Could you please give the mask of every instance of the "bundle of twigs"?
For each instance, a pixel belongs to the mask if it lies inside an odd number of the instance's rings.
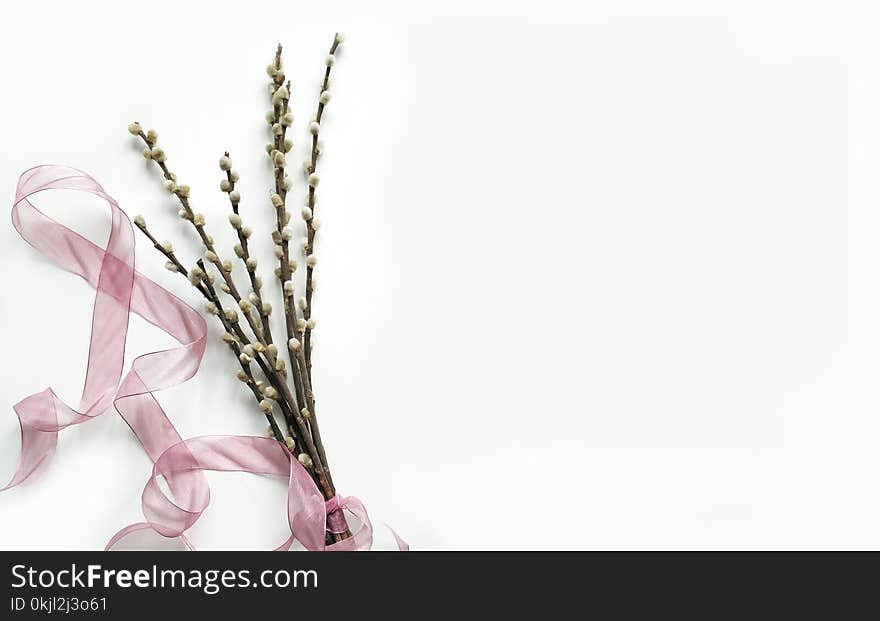
[[[281,285],[286,333],[286,347],[276,344],[269,321],[274,307],[264,299],[262,278],[258,273],[258,261],[250,252],[252,229],[245,225],[241,210],[241,196],[236,187],[240,175],[233,169],[228,151],[218,160],[222,176],[219,189],[227,195],[231,211],[228,220],[238,239],[233,252],[245,265],[249,282],[245,290],[234,282],[232,261],[223,258],[207,228],[205,215],[195,209],[191,201],[189,186],[181,183],[169,167],[166,153],[158,144],[158,133],[154,130],[144,130],[138,122],[131,123],[128,131],[144,143],[143,155],[156,163],[165,178],[165,189],[176,197],[180,206],[179,217],[191,224],[203,247],[203,257],[189,268],[180,260],[171,242],[159,242],[140,215],[134,219],[136,226],[165,258],[167,270],[186,277],[206,300],[206,311],[217,318],[224,330],[222,338],[238,361],[237,378],[246,385],[269,424],[269,433],[286,447],[310,473],[327,500],[334,498],[335,490],[318,424],[311,374],[312,334],[316,322],[312,316],[312,300],[315,288],[314,272],[317,261],[314,249],[320,222],[315,218],[316,190],[320,181],[317,170],[322,147],[319,138],[323,114],[330,99],[330,76],[343,36],[337,32],[325,61],[326,67],[318,98],[317,111],[308,128],[311,142],[310,157],[303,165],[308,187],[308,200],[301,210],[306,232],[298,249],[290,249],[295,236],[286,200],[293,184],[289,175],[287,158],[294,145],[287,134],[293,123],[293,115],[289,108],[291,84],[285,77],[280,43],[267,70],[270,80],[271,110],[265,115],[273,137],[266,149],[273,166],[274,190],[268,198],[277,223],[271,237],[279,265],[273,270]],[[302,252],[305,274],[299,297],[295,276],[300,265],[294,255]],[[351,533],[327,533],[328,542],[343,540]],[[289,364],[283,355],[287,349]]]

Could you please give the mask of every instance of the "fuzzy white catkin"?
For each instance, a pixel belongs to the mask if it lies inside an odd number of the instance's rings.
[[[146,133],[147,140],[151,143],[155,143],[158,139],[158,135],[157,131],[153,129],[149,129]]]
[[[306,326],[306,322],[303,318],[298,318],[296,322],[297,326],[297,329],[301,332],[305,330]]]
[[[259,404],[259,408],[265,413],[270,413],[272,410],[272,405],[270,401],[266,399],[262,399]]]
[[[229,214],[229,221],[232,226],[236,229],[240,229],[242,225],[242,219],[240,215],[236,213]]]
[[[275,123],[275,115],[274,110],[271,110],[266,113],[265,118],[267,124],[272,125]]]
[[[275,247],[274,245],[274,253],[276,258],[279,259],[283,258],[283,249],[280,245],[276,245]]]
[[[336,43],[339,44],[344,43],[342,42],[346,39],[344,33],[338,32],[340,33],[336,33],[335,38]]]
[[[322,104],[328,104],[331,99],[331,93],[327,90],[325,90],[320,93],[319,98],[319,102]]]
[[[285,167],[286,163],[286,159],[283,153],[279,151],[276,151],[273,157],[273,162],[276,168],[281,168]]]
[[[246,265],[248,270],[250,271],[254,271],[257,269],[258,263],[257,259],[254,257],[249,257],[246,261]]]
[[[306,321],[305,325],[306,329],[311,330],[315,329],[316,323],[314,319],[310,319]]]
[[[290,280],[285,281],[283,286],[284,294],[288,297],[294,295],[294,283]]]
[[[291,240],[293,236],[293,231],[288,225],[282,228],[281,234],[282,240],[287,241]]]
[[[246,239],[250,238],[252,234],[252,228],[248,226],[243,226],[241,230],[242,236]]]
[[[234,253],[235,253],[237,257],[242,258],[244,257],[244,252],[243,248],[240,244],[236,244],[234,247]]]
[[[204,226],[206,221],[205,218],[204,214],[200,213],[195,213],[193,217],[193,223],[197,226]]]
[[[294,145],[294,143],[292,139],[286,138],[283,145],[284,151],[286,153],[290,152],[292,149]]]
[[[212,250],[207,250],[204,254],[204,259],[209,262],[211,263],[215,263],[218,259],[218,257],[215,252],[211,251]]]
[[[283,206],[284,202],[280,195],[274,192],[271,196],[271,201],[274,207],[279,208]]]
[[[181,209],[178,211],[178,215],[181,219],[185,220],[189,220],[189,215],[185,209]]]
[[[305,311],[308,307],[308,303],[305,297],[300,297],[298,300],[298,305],[301,310]]]
[[[231,272],[233,268],[232,263],[230,260],[224,260],[221,266],[224,272]]]
[[[164,241],[161,245],[163,249],[166,253],[173,253],[174,249],[173,244],[169,241]]]
[[[312,211],[309,207],[305,206],[306,207],[303,207],[301,212],[302,216],[303,219],[307,221],[311,220],[313,215]]]
[[[295,259],[291,258],[288,262],[288,265],[291,272],[295,272],[298,268],[298,263]]]
[[[320,124],[316,121],[312,121],[309,126],[309,132],[314,135],[318,134],[320,130]]]
[[[176,264],[171,261],[166,261],[165,266],[166,269],[172,272],[178,272]]]
[[[266,398],[271,399],[276,399],[278,395],[277,390],[273,387],[270,386],[265,389],[264,394]]]
[[[325,60],[325,65],[329,67],[335,66],[334,65],[336,60],[335,55],[331,54],[328,54]]]
[[[251,304],[249,300],[243,298],[239,302],[239,306],[242,311],[247,312],[251,309]]]
[[[288,342],[288,346],[289,350],[294,352],[301,349],[301,344],[299,340],[295,338],[291,338]]]
[[[231,161],[229,157],[224,155],[224,156],[220,158],[219,162],[219,166],[221,170],[226,171],[230,170],[231,166]]]
[[[143,216],[139,214],[134,217],[134,222],[137,226],[141,228],[145,227],[145,220]]]
[[[225,179],[223,179],[220,183],[220,190],[223,192],[230,192],[232,188],[232,186],[229,180]]]
[[[308,184],[313,187],[314,187],[318,186],[320,182],[320,178],[317,173],[311,173],[308,178]]]
[[[260,303],[260,297],[254,292],[253,292],[249,294],[248,299],[255,305]]]
[[[320,229],[321,227],[321,221],[316,218],[312,218],[311,223],[312,229],[316,231]]]
[[[288,127],[292,125],[294,121],[294,115],[290,112],[286,112],[282,117],[281,122],[283,126]]]
[[[239,181],[240,177],[238,172],[232,169],[229,173],[231,179],[233,183]]]
[[[128,125],[128,130],[132,135],[138,135],[142,132],[142,128],[140,124],[136,122],[134,122]]]
[[[165,189],[170,193],[174,193],[177,189],[177,184],[172,180],[166,180],[164,184]]]
[[[179,196],[186,198],[190,196],[190,186],[186,185],[179,185],[178,188],[177,192]]]
[[[237,190],[233,190],[233,191],[229,193],[229,198],[232,204],[237,205],[239,204],[240,200],[240,194]]]

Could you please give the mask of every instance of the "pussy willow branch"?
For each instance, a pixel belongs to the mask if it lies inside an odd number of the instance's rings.
[[[308,207],[311,213],[306,220],[307,230],[307,244],[305,248],[307,255],[314,256],[314,245],[317,228],[314,218],[316,203],[316,190],[319,180],[317,176],[317,164],[320,153],[319,144],[320,125],[325,108],[329,100],[330,75],[335,62],[335,54],[342,40],[341,33],[336,33],[329,51],[316,114],[314,122],[310,126],[310,131],[312,135],[311,158],[307,170],[309,174]],[[311,373],[311,334],[313,327],[308,324],[312,314],[312,298],[314,290],[313,279],[314,263],[307,260],[306,273],[306,290],[303,314],[307,323],[304,335],[304,356],[308,366],[309,373]]]
[[[311,317],[314,286],[313,274],[315,265],[314,244],[318,225],[314,217],[316,198],[315,194],[319,179],[317,175],[318,146],[320,125],[325,107],[330,100],[330,75],[335,62],[335,53],[343,39],[341,33],[336,33],[325,63],[326,67],[321,89],[315,121],[309,126],[312,137],[311,160],[307,170],[309,183],[307,208],[302,211],[307,230],[307,243],[304,249],[307,254],[306,265],[306,292],[302,310],[305,321],[303,339],[302,365],[304,365],[304,381],[307,382],[306,393],[312,417],[312,431],[321,460],[326,464],[327,459],[318,424],[313,393],[311,389],[311,355],[312,345],[311,334],[315,324]]]

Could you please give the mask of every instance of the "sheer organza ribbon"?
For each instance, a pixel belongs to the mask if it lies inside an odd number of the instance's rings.
[[[87,370],[79,407],[74,409],[58,398],[50,388],[25,398],[14,406],[21,428],[21,453],[16,471],[4,491],[21,483],[54,454],[60,429],[89,421],[113,405],[132,430],[155,465],[141,497],[145,521],[125,527],[110,539],[108,549],[131,532],[148,529],[170,538],[179,538],[187,548],[194,549],[185,533],[198,519],[210,503],[210,490],[203,470],[236,471],[284,477],[288,480],[287,509],[291,536],[276,549],[288,550],[296,539],[308,550],[365,550],[372,545],[372,527],[363,503],[355,497],[336,497],[326,502],[305,468],[274,439],[248,436],[208,436],[182,439],[152,394],[184,382],[196,374],[205,350],[207,329],[204,318],[181,300],[134,269],[134,236],[131,223],[116,201],[90,176],[79,170],[62,166],[38,166],[21,174],[12,211],[12,224],[25,241],[62,268],[80,276],[96,289]],[[74,190],[90,193],[108,202],[111,214],[111,226],[106,248],[102,248],[41,212],[27,199],[34,194],[49,189]],[[132,311],[172,336],[180,346],[138,356],[124,378],[122,374],[129,315]],[[325,530],[337,528],[341,511],[348,510],[361,524],[349,539],[325,547]],[[163,478],[172,494],[169,498],[158,485]],[[401,550],[408,546],[394,534]]]

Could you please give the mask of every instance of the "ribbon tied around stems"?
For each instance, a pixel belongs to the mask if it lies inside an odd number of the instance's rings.
[[[78,169],[44,164],[24,172],[19,179],[12,211],[12,224],[25,241],[60,267],[83,278],[96,290],[86,376],[78,409],[67,405],[49,387],[22,400],[14,406],[21,429],[21,452],[14,476],[0,492],[21,484],[54,454],[60,429],[91,420],[113,405],[130,427],[153,462],[152,474],[142,493],[142,508],[146,520],[123,528],[107,543],[107,550],[131,532],[148,529],[168,538],[179,538],[188,549],[195,549],[185,533],[198,519],[210,503],[210,490],[203,470],[246,472],[288,477],[287,507],[290,536],[276,550],[288,550],[296,539],[308,550],[366,550],[372,545],[372,527],[363,503],[358,498],[337,496],[326,502],[308,472],[280,443],[270,438],[250,436],[207,436],[182,439],[152,393],[186,382],[196,374],[205,351],[207,330],[203,317],[180,299],[134,269],[134,236],[131,222],[115,200],[91,177]],[[108,202],[112,224],[105,249],[42,213],[28,200],[31,195],[52,189],[88,192]],[[138,356],[124,378],[122,374],[129,315],[133,311],[174,338],[180,346]],[[325,546],[325,531],[337,532],[345,508],[361,522],[350,538]],[[173,497],[167,496],[159,486],[159,479],[163,477]],[[394,534],[401,550],[407,546]]]

